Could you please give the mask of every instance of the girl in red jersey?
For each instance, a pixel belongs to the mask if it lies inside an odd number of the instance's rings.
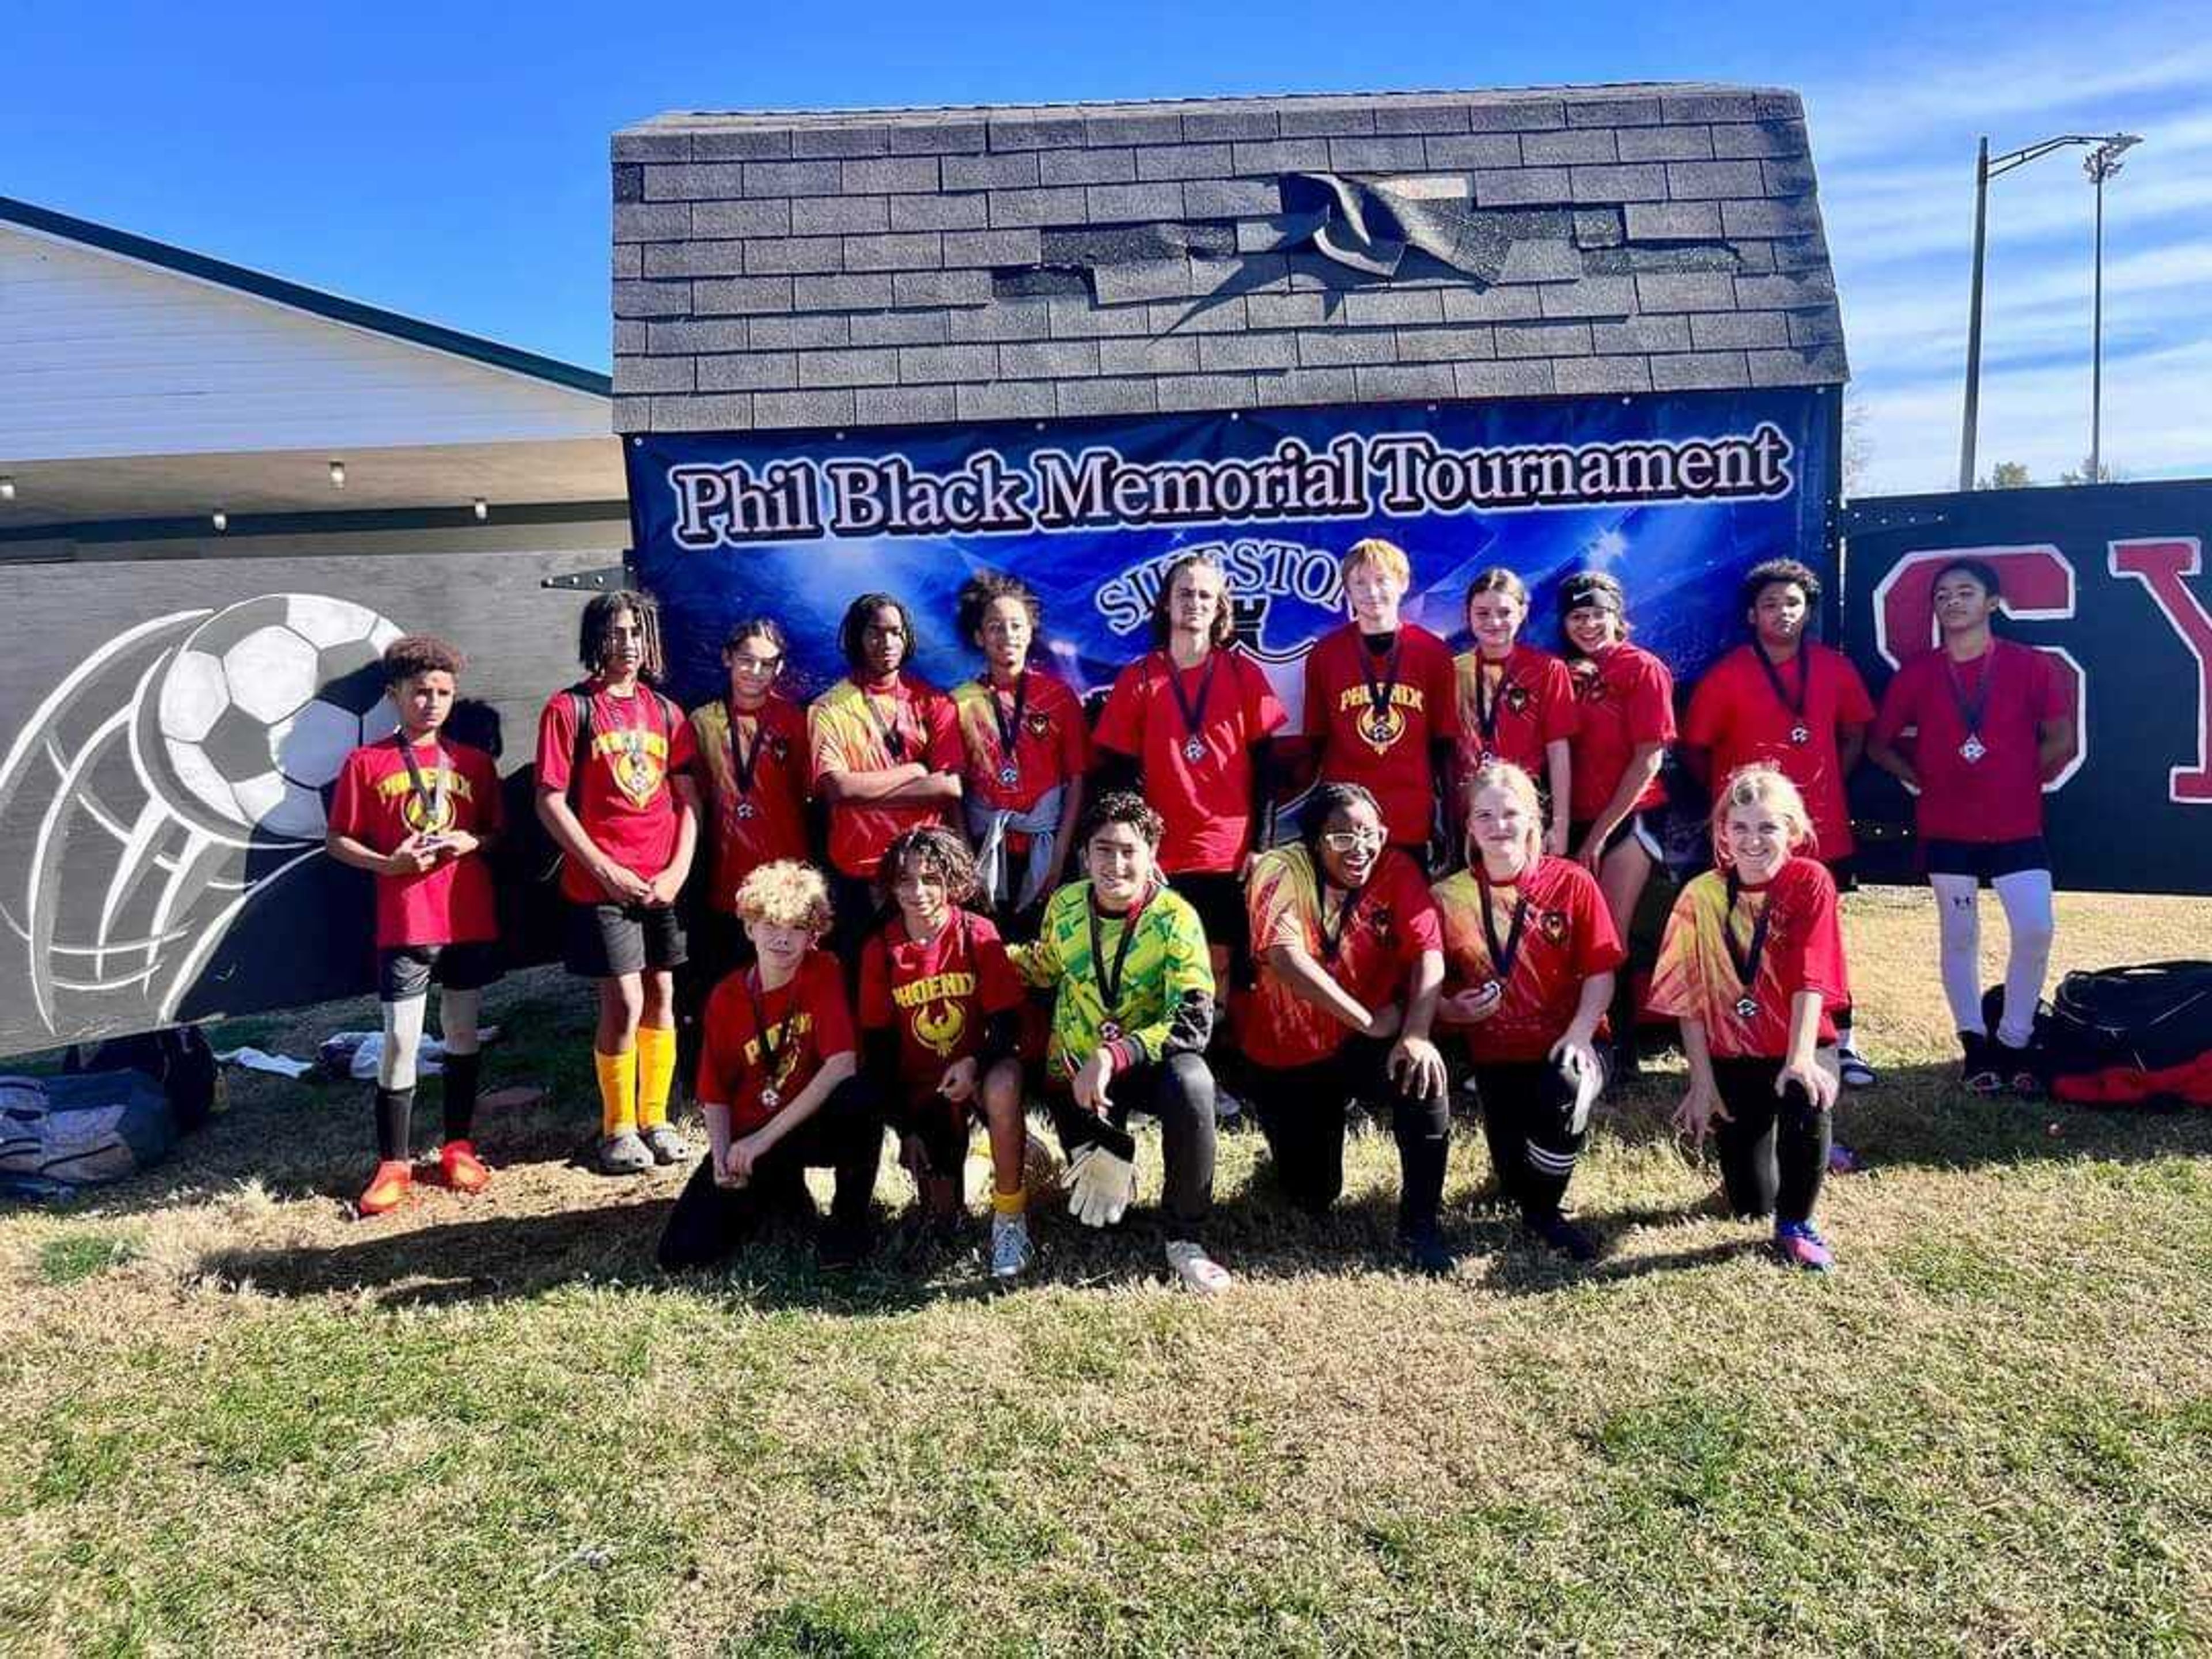
[[[985,672],[953,693],[963,749],[963,798],[969,835],[977,849],[976,866],[982,908],[1006,927],[1025,918],[1032,933],[1036,914],[1064,878],[1075,823],[1080,820],[1090,752],[1088,728],[1080,701],[1060,678],[1030,660],[1042,619],[1042,606],[1031,588],[1016,576],[981,570],[963,584],[957,599],[958,630],[982,652]]]
[[[1472,1063],[1496,1178],[1502,1194],[1517,1202],[1530,1236],[1577,1261],[1594,1259],[1596,1245],[1562,1212],[1565,1196],[1587,1135],[1588,1117],[1607,1074],[1606,1012],[1625,955],[1595,879],[1577,863],[1541,852],[1542,809],[1534,782],[1522,768],[1492,758],[1476,773],[1468,799],[1466,866],[1434,889],[1445,952],[1447,994],[1438,1007],[1439,1023],[1462,1030]]]
[[[1571,789],[1571,742],[1579,723],[1572,682],[1565,664],[1548,652],[1518,641],[1530,605],[1528,590],[1517,574],[1500,566],[1479,572],[1465,595],[1465,616],[1474,646],[1455,659],[1461,735],[1457,752],[1457,817],[1463,821],[1467,790],[1483,760],[1492,757],[1510,763],[1544,782],[1552,806],[1542,847],[1548,855],[1565,855],[1569,847],[1568,804]]]
[[[807,854],[806,809],[811,790],[806,714],[775,689],[787,653],[785,635],[777,622],[764,617],[741,621],[728,634],[720,653],[728,681],[724,696],[693,710],[690,720],[700,760],[710,849],[706,895],[708,922],[692,952],[696,981],[709,989],[744,954],[744,932],[736,913],[736,894],[751,869],[778,860],[805,860]]]
[[[1346,1102],[1389,1106],[1401,1161],[1398,1245],[1415,1270],[1441,1274],[1452,1266],[1437,1224],[1450,1128],[1443,1062],[1428,1035],[1444,971],[1436,917],[1419,866],[1407,852],[1386,845],[1383,818],[1374,796],[1357,783],[1322,782],[1304,806],[1300,844],[1263,853],[1255,862],[1248,897],[1258,981],[1239,1021],[1248,1085],[1280,1182],[1298,1208],[1318,1216],[1341,1194]]]
[[[1728,1202],[1739,1218],[1775,1218],[1775,1249],[1784,1261],[1811,1271],[1827,1271],[1833,1255],[1812,1222],[1829,1158],[1837,1078],[1820,1052],[1836,1042],[1831,1011],[1850,996],[1833,878],[1815,857],[1810,818],[1795,786],[1778,769],[1759,763],[1732,773],[1717,793],[1713,818],[1715,866],[1685,886],[1669,918],[1648,1000],[1652,1012],[1678,1019],[1691,1079],[1674,1122],[1698,1142],[1716,1134]]]
[[[394,737],[353,750],[338,776],[329,816],[326,848],[333,859],[374,875],[379,994],[384,1021],[375,1107],[380,1163],[356,1206],[364,1218],[399,1205],[411,1188],[410,1122],[429,984],[440,983],[443,1065],[441,1178],[454,1191],[479,1192],[489,1179],[470,1139],[480,1075],[477,1024],[482,988],[499,977],[496,906],[485,853],[500,831],[501,798],[495,763],[485,751],[441,737],[465,660],[456,647],[434,636],[418,635],[395,639],[382,654],[385,678],[401,718]]]
[[[1572,743],[1570,842],[1574,858],[1597,877],[1619,937],[1627,942],[1644,889],[1663,852],[1656,832],[1644,815],[1666,803],[1659,771],[1675,731],[1672,675],[1660,658],[1630,643],[1625,592],[1617,580],[1600,571],[1569,576],[1560,588],[1559,605],[1579,719]],[[1626,1075],[1636,1071],[1635,1007],[1627,975],[1617,984],[1613,1020],[1617,1067]]]
[[[1018,1277],[1034,1260],[1024,1220],[1023,1075],[1016,1051],[1024,992],[991,921],[963,907],[978,891],[975,862],[957,832],[939,825],[904,831],[884,852],[878,887],[890,919],[862,948],[859,1006],[867,1074],[901,1140],[902,1157],[915,1182],[921,1216],[940,1237],[951,1233],[965,1211],[962,1188],[971,1119],[980,1112],[988,1127],[994,1179],[991,1261],[995,1278]]]
[[[1354,544],[1340,562],[1340,580],[1352,615],[1350,622],[1317,641],[1306,656],[1304,672],[1303,743],[1313,754],[1318,781],[1359,784],[1375,797],[1393,845],[1425,863],[1437,810],[1438,782],[1448,780],[1459,725],[1450,652],[1439,636],[1399,614],[1412,575],[1404,550],[1386,540],[1369,539]]]
[[[1962,557],[1937,570],[1930,595],[1941,644],[1905,662],[1885,691],[1869,748],[1870,759],[1917,790],[1916,817],[1922,861],[1937,899],[1942,981],[1964,1053],[1962,1082],[1975,1093],[2041,1093],[2040,1066],[2033,1049],[2033,1018],[2056,932],[2051,860],[2043,836],[2043,784],[2075,750],[2072,704],[2048,656],[1992,634],[1992,623],[2002,603],[1997,572],[1985,562]],[[1992,1034],[1983,1012],[1978,968],[1978,890],[1984,881],[1995,889],[2006,915],[2009,940],[2001,1018]]]
[[[657,1254],[664,1269],[678,1271],[712,1265],[746,1242],[770,1205],[813,1212],[803,1180],[806,1168],[831,1167],[836,1176],[830,1228],[820,1236],[819,1254],[824,1267],[853,1266],[868,1252],[870,1209],[883,1135],[878,1104],[859,1071],[843,973],[836,957],[815,948],[833,921],[826,886],[818,871],[796,861],[779,860],[756,867],[738,891],[737,906],[754,949],[754,963],[726,977],[708,1001],[696,1091],[707,1123],[710,1148],[670,1214]]]

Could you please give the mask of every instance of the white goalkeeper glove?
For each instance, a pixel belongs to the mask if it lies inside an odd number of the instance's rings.
[[[1121,1220],[1136,1194],[1136,1172],[1134,1164],[1094,1143],[1079,1148],[1069,1161],[1066,1178],[1069,1213],[1085,1225],[1103,1229]]]

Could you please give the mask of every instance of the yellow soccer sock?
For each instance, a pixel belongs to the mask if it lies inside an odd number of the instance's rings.
[[[994,1213],[1005,1216],[1017,1216],[1024,1213],[1027,1201],[1026,1188],[1018,1188],[1011,1193],[996,1190],[994,1186],[992,1199]]]
[[[637,1031],[635,1051],[637,1058],[637,1121],[641,1131],[665,1125],[677,1059],[677,1032],[673,1027],[643,1025]]]
[[[639,1069],[637,1050],[634,1048],[614,1055],[594,1050],[594,1060],[603,1111],[603,1133],[609,1137],[636,1133]]]

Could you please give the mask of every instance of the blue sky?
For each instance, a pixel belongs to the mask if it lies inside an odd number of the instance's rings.
[[[0,191],[589,365],[608,362],[606,137],[617,127],[673,107],[814,107],[1692,79],[1793,86],[1806,95],[1863,419],[1869,491],[1946,488],[1955,472],[1976,135],[2002,151],[2062,131],[2129,130],[2146,136],[2106,194],[2105,457],[2134,477],[2212,474],[2212,34],[2180,6],[1955,8],[1601,4],[1525,7],[911,4],[542,6],[71,3],[18,0],[0,25],[10,70],[0,113]],[[1981,453],[2052,479],[2087,448],[2091,193],[2074,151],[2051,155],[1992,186]]]

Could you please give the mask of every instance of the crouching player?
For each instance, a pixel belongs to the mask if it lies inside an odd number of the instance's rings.
[[[374,875],[378,979],[383,1030],[375,1109],[380,1162],[356,1207],[362,1217],[386,1212],[403,1202],[411,1185],[411,1114],[430,982],[441,986],[441,1023],[445,1055],[441,1178],[455,1191],[477,1192],[489,1182],[470,1139],[480,1075],[477,1025],[481,989],[498,977],[495,892],[483,854],[499,833],[501,795],[495,762],[485,751],[440,737],[453,705],[464,658],[451,643],[420,634],[397,638],[383,653],[384,674],[401,720],[393,737],[353,750],[337,780],[325,845],[332,858]]]
[[[1668,920],[1648,1000],[1651,1010],[1679,1019],[1691,1079],[1674,1122],[1697,1141],[1716,1133],[1728,1202],[1739,1218],[1775,1217],[1775,1249],[1785,1262],[1822,1273],[1832,1267],[1832,1253],[1812,1221],[1828,1162],[1838,1079],[1819,1052],[1837,1042],[1831,1012],[1850,996],[1832,877],[1812,855],[1814,830],[1797,788],[1777,768],[1759,763],[1731,773],[1716,796],[1713,830],[1716,866],[1684,888]]]
[[[1164,823],[1142,796],[1115,789],[1091,804],[1079,832],[1090,878],[1062,886],[1048,902],[1038,939],[1010,951],[1025,982],[1055,992],[1047,1060],[1048,1095],[1069,1162],[1065,1179],[1072,1212],[1088,1225],[1103,1227],[1121,1219],[1135,1191],[1134,1144],[1125,1126],[1131,1109],[1149,1110],[1163,1129],[1167,1263],[1184,1286],[1206,1295],[1227,1287],[1230,1274],[1209,1257],[1197,1237],[1211,1210],[1215,1158],[1214,1079],[1202,1055],[1212,1029],[1214,989],[1206,936],[1192,904],[1162,884],[1155,862]]]
[[[1604,1018],[1625,954],[1597,881],[1579,861],[1542,854],[1545,821],[1535,784],[1522,768],[1493,759],[1481,763],[1470,781],[1466,867],[1434,890],[1444,940],[1448,993],[1438,1009],[1439,1020],[1464,1032],[1498,1188],[1517,1205],[1529,1235],[1577,1261],[1595,1257],[1594,1242],[1564,1214],[1564,1200],[1587,1133],[1589,1113],[1605,1081],[1609,1061]]]
[[[1249,1068],[1245,1077],[1280,1182],[1294,1204],[1313,1215],[1327,1212],[1341,1193],[1346,1101],[1389,1108],[1401,1166],[1397,1239],[1410,1267],[1438,1274],[1452,1266],[1437,1226],[1449,1131],[1444,1062],[1428,1036],[1444,969],[1436,913],[1413,856],[1386,844],[1388,830],[1375,796],[1358,783],[1322,782],[1304,806],[1300,844],[1265,853],[1255,862],[1248,896],[1258,981],[1239,1027]]]
[[[902,1158],[915,1179],[921,1218],[940,1237],[952,1233],[965,1211],[962,1188],[971,1117],[980,1111],[988,1127],[994,1178],[991,1260],[994,1276],[1009,1279],[1025,1271],[1034,1259],[1024,1219],[1023,1079],[1017,1051],[1024,990],[993,922],[964,908],[980,890],[975,861],[956,831],[929,825],[904,831],[885,849],[878,885],[889,919],[863,947],[860,980],[860,1015],[868,1077],[901,1141]]]
[[[818,1241],[823,1267],[849,1267],[866,1258],[870,1244],[870,1208],[882,1139],[882,1121],[868,1085],[860,1077],[842,970],[836,958],[815,948],[834,921],[827,887],[819,872],[794,860],[777,860],[755,868],[738,891],[736,908],[755,952],[755,963],[725,977],[707,1001],[696,1091],[708,1127],[710,1150],[674,1206],[658,1250],[662,1267],[675,1272],[711,1265],[748,1241],[768,1205],[812,1206],[803,1183],[805,1169],[826,1166],[836,1171],[830,1224]]]

